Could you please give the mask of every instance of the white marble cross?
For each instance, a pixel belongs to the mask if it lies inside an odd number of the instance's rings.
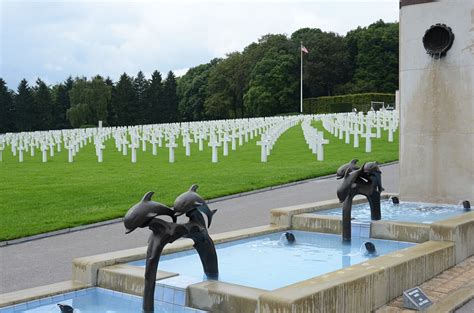
[[[156,156],[157,154],[157,144],[158,142],[155,136],[153,135],[150,142],[151,142],[152,146],[152,155]]]
[[[71,163],[73,162],[74,153],[75,149],[75,144],[70,141],[69,142],[67,149],[68,147],[68,162]]]
[[[230,139],[227,133],[225,133],[222,141],[223,145],[223,156],[228,156],[228,144],[230,140]]]
[[[236,149],[237,144],[236,140],[239,136],[238,135],[235,131],[235,128],[232,132],[231,137],[231,147],[232,151],[235,151]]]
[[[316,137],[317,151],[317,160],[319,161],[323,161],[324,159],[324,146],[322,145],[330,143],[329,142],[329,140],[325,139],[324,138],[324,134],[322,131],[318,131],[318,136]]]
[[[178,147],[179,146],[175,143],[175,139],[173,135],[170,135],[169,140],[167,145],[166,143],[166,147],[169,148],[169,163],[174,163],[175,161],[174,149]]]
[[[0,144],[0,162],[4,161],[3,160],[3,152],[5,148],[5,145],[2,141]]]
[[[161,131],[159,131],[157,135],[158,141],[158,145],[161,149],[162,146],[162,143],[163,135]]]
[[[123,156],[127,156],[128,150],[128,140],[125,138],[124,137],[121,141],[122,147],[122,152]]]
[[[138,139],[134,138],[132,138],[130,146],[131,150],[131,161],[132,163],[136,163],[137,161],[137,157],[136,150],[139,148]]]
[[[350,136],[351,134],[350,127],[349,127],[346,125],[344,129],[345,133],[345,144],[350,144]]]
[[[142,151],[145,152],[146,152],[146,144],[147,138],[144,133],[143,135],[142,133],[141,141],[142,139]]]
[[[47,162],[47,149],[48,149],[47,145],[43,142],[41,146],[42,156],[42,162],[45,163]]]
[[[50,157],[54,157],[54,142],[52,141],[50,141],[49,144]]]
[[[18,147],[19,158],[19,162],[23,162],[23,154],[24,148],[21,142],[20,143]]]
[[[368,125],[366,125],[366,131],[363,136],[366,140],[365,151],[366,153],[370,153],[372,149],[371,140],[371,138],[373,138],[377,135],[371,132],[371,127]]]
[[[98,162],[101,163],[103,162],[103,149],[105,149],[105,146],[103,144],[101,139],[98,139],[96,142],[95,146],[96,150],[96,154],[98,158]]]
[[[355,124],[354,127],[353,131],[352,129],[352,133],[354,136],[354,142],[353,146],[354,148],[358,148],[359,146],[359,135],[363,134],[362,133],[359,129],[358,124]]]
[[[30,145],[30,156],[33,157],[35,156],[35,146],[34,142],[31,142]]]
[[[220,142],[217,141],[215,135],[213,134],[211,134],[211,138],[208,144],[212,149],[212,163],[217,163],[218,161],[218,149],[216,149],[220,146]]]
[[[261,139],[259,142],[258,140],[256,144],[261,146],[261,162],[267,162],[267,150],[268,142],[266,138],[265,134],[262,134]]]
[[[190,138],[189,134],[186,132],[183,136],[183,144],[185,147],[185,155],[187,156],[191,156],[191,147],[190,145],[192,141]]]
[[[394,127],[394,123],[391,121],[390,120],[388,127],[388,142],[393,142],[394,138],[393,140],[393,134],[396,128]]]

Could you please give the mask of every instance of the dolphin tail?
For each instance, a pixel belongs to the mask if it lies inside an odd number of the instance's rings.
[[[206,215],[208,220],[208,228],[210,227],[212,220],[213,215],[218,211],[216,210],[210,210],[210,209],[205,202],[197,208],[198,210]]]

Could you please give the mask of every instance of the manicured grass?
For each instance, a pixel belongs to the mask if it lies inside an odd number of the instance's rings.
[[[290,129],[280,137],[268,158],[268,163],[260,163],[260,147],[256,145],[256,138],[233,151],[229,150],[229,156],[223,157],[221,147],[219,151],[219,163],[215,164],[211,163],[211,149],[207,147],[203,152],[199,152],[197,143],[192,145],[191,157],[186,157],[180,140],[175,156],[176,163],[172,164],[168,163],[168,149],[163,147],[158,150],[158,156],[153,156],[149,145],[147,152],[137,151],[138,162],[133,165],[130,161],[130,155],[124,156],[116,150],[112,139],[106,143],[107,147],[104,151],[104,163],[97,163],[94,146],[90,143],[78,153],[73,164],[67,162],[67,151],[64,150],[46,163],[41,163],[41,153],[37,151],[34,158],[25,153],[23,164],[11,155],[9,148],[4,151],[4,160],[0,164],[0,240],[8,240],[36,234],[105,220],[123,216],[129,207],[138,201],[146,191],[155,191],[154,200],[168,205],[172,204],[177,195],[187,190],[193,182],[200,186],[198,192],[207,199],[265,187],[334,173],[341,164],[357,158],[362,162],[372,160],[383,162],[398,160],[398,133],[394,135],[395,142],[387,143],[387,134],[383,131],[383,138],[373,140],[373,152],[369,154],[364,152],[365,142],[361,137],[360,148],[356,149],[325,132],[325,138],[330,139],[330,144],[325,146],[325,161],[318,162],[305,143],[300,125]],[[319,123],[313,125],[323,130]]]

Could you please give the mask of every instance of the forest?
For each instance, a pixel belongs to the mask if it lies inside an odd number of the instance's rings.
[[[371,92],[394,93],[398,88],[398,23],[387,23],[380,20],[366,27],[359,27],[342,36],[333,32],[326,32],[316,28],[301,28],[290,35],[282,34],[267,34],[238,52],[232,52],[223,58],[217,58],[191,68],[182,76],[177,78],[171,70],[164,78],[159,71],[155,71],[147,78],[141,70],[134,76],[124,72],[115,83],[111,78],[98,75],[90,78],[82,77],[68,77],[62,82],[50,85],[39,78],[32,84],[25,79],[21,80],[15,90],[10,89],[4,80],[0,77],[0,133],[9,132],[72,128],[94,126],[101,119],[105,125],[114,126],[249,117],[270,116],[299,111],[300,76],[300,43],[309,51],[303,57],[304,74],[303,97],[309,98]]]

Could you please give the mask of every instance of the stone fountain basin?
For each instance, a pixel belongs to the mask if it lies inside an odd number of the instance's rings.
[[[200,309],[219,312],[309,312],[314,311],[367,312],[375,309],[402,294],[404,290],[417,286],[470,256],[474,254],[474,213],[470,212],[449,219],[428,224],[391,221],[380,221],[371,223],[369,233],[371,238],[416,242],[420,244],[405,249],[393,252],[334,271],[306,279],[272,290],[268,290],[219,281],[208,281],[196,282],[186,286],[185,305]],[[75,259],[73,263],[73,282],[82,286],[98,286],[137,295],[143,294],[144,278],[144,268],[126,264],[146,257],[146,247]],[[341,234],[341,218],[328,216],[318,216],[310,212],[341,206],[337,200],[332,200],[276,209],[272,211],[270,225],[213,235],[213,240],[217,244],[290,230],[316,231],[326,233]],[[192,249],[192,240],[177,240],[165,248],[164,255]],[[18,293],[0,302],[0,307],[30,298],[31,291],[29,295]],[[173,278],[177,278],[178,273],[159,271],[157,284]],[[355,199],[355,203],[362,203],[363,199]],[[360,225],[360,234],[364,226]],[[391,195],[384,195],[385,200]]]

